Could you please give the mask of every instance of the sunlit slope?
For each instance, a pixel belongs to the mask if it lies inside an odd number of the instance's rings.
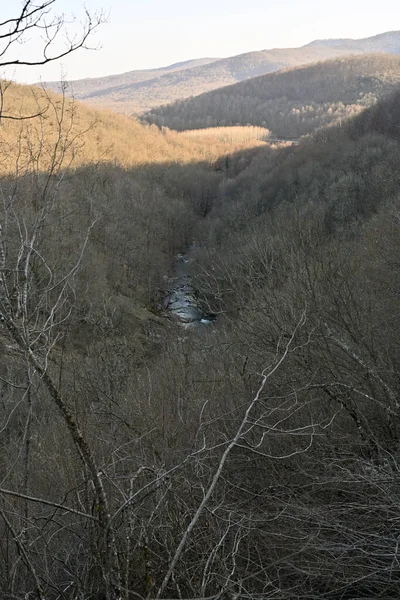
[[[41,168],[46,169],[54,158],[54,152],[57,147],[58,161],[62,158],[64,166],[72,164],[75,168],[93,163],[113,163],[127,168],[142,165],[176,162],[183,163],[202,160],[212,160],[220,155],[237,148],[238,144],[216,139],[212,145],[201,139],[189,139],[181,136],[174,132],[160,131],[156,126],[145,126],[130,118],[107,111],[99,111],[50,92],[45,92],[39,88],[10,84],[4,94],[3,116],[1,126],[0,172],[20,172],[29,161],[39,161]]]
[[[3,83],[4,103],[0,129],[0,194],[7,211],[13,206],[17,214],[10,240],[18,240],[23,228],[41,219],[42,248],[54,270],[74,256],[90,231],[90,242],[85,250],[84,267],[77,277],[77,287],[81,286],[77,306],[81,314],[101,312],[103,297],[112,298],[113,307],[126,301],[129,307],[155,307],[176,253],[183,250],[190,239],[196,239],[196,226],[219,198],[219,183],[224,174],[215,167],[215,159],[265,144],[254,137],[218,139],[192,139],[179,133],[141,124],[130,118],[89,108],[81,104],[37,88]]]
[[[204,139],[203,141],[209,140],[209,143],[212,144],[216,141],[237,144],[256,142],[268,142],[270,139],[270,131],[267,129],[262,127],[248,126],[233,126],[231,127],[218,127],[202,129],[188,130],[181,132],[181,135],[194,140]]]
[[[369,55],[348,57],[296,68],[255,78],[167,106],[154,109],[145,116],[148,122],[178,130],[237,125],[250,125],[267,127],[274,134],[281,137],[299,137],[321,127],[333,124],[356,114],[396,89],[400,83],[400,57],[381,53]]]

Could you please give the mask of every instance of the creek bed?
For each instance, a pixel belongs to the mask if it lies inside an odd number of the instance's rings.
[[[169,280],[168,290],[164,298],[163,307],[178,321],[186,327],[191,327],[210,326],[215,320],[215,316],[208,312],[199,298],[199,294],[194,286],[190,272],[195,259],[194,256],[196,246],[193,242],[188,248],[185,254],[178,254],[175,259],[174,274]]]

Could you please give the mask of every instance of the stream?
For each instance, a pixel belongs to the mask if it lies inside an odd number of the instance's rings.
[[[208,312],[200,299],[191,277],[191,270],[195,257],[196,244],[192,243],[184,254],[178,254],[175,259],[173,275],[168,282],[168,289],[164,298],[163,307],[166,310],[178,321],[187,328],[191,327],[210,326],[215,320],[215,316]]]

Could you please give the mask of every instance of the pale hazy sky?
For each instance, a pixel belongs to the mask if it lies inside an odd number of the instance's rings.
[[[101,45],[101,49],[96,51],[80,51],[63,60],[63,66],[50,64],[40,70],[14,69],[14,76],[17,80],[31,82],[41,79],[48,80],[60,79],[62,67],[67,79],[102,76],[131,70],[163,66],[179,61],[202,57],[225,57],[250,51],[276,47],[294,47],[303,45],[317,38],[347,37],[358,38],[393,30],[400,29],[400,0],[288,0],[85,0],[84,4],[91,11],[103,9],[110,14],[108,22],[102,25],[92,40],[93,45]],[[83,0],[57,0],[55,6],[58,12],[82,14]],[[21,4],[20,0],[0,0],[0,19],[8,18],[11,13],[15,14]]]

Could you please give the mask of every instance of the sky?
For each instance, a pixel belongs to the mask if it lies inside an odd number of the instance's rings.
[[[90,45],[97,50],[80,50],[63,59],[62,63],[51,63],[39,69],[18,67],[4,70],[0,74],[27,83],[54,80],[104,76],[133,70],[165,66],[176,62],[203,57],[226,57],[252,51],[278,47],[298,47],[315,39],[344,37],[357,38],[366,37],[387,31],[400,29],[400,4],[399,0],[277,0],[86,0],[84,4],[91,13],[102,10],[109,16],[91,38]],[[70,22],[72,12],[78,20],[83,16],[83,0],[54,0],[54,13],[64,13]],[[21,0],[0,0],[0,20],[15,16],[21,5]],[[17,52],[33,56],[41,41],[32,33],[25,45],[16,47]],[[76,23],[68,25],[70,36],[77,32]]]

